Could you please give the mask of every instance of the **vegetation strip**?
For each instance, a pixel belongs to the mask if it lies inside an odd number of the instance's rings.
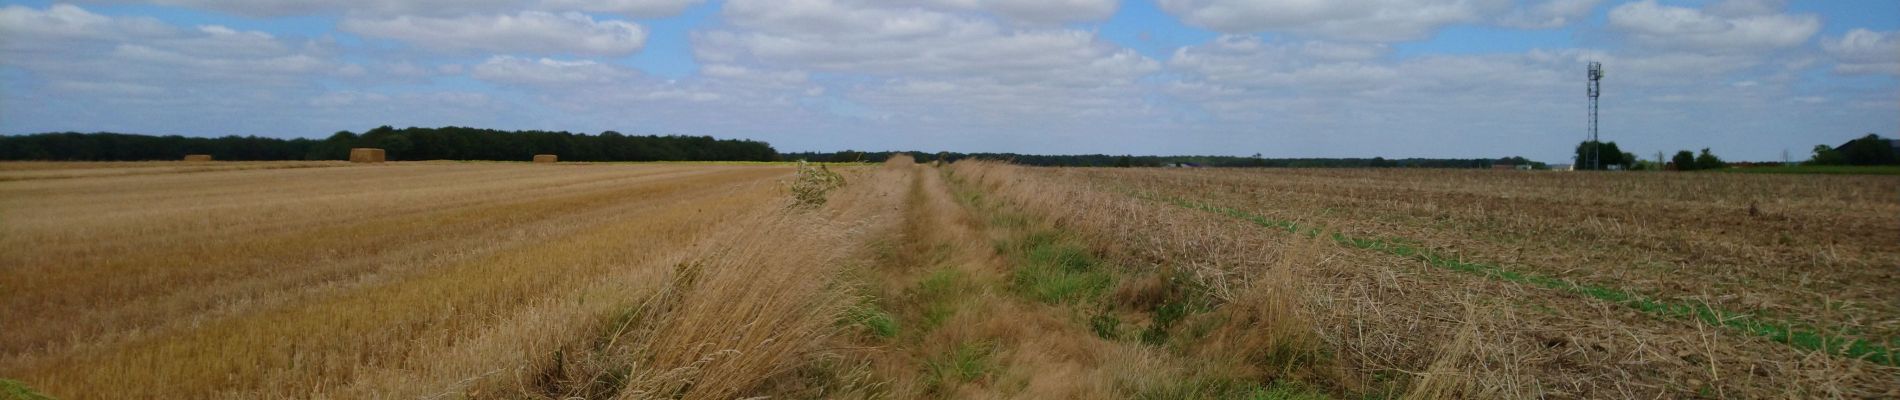
[[[1705,304],[1678,303],[1654,299],[1617,289],[1578,283],[1546,276],[1509,270],[1494,264],[1463,261],[1408,242],[1416,242],[1397,238],[1357,238],[1335,232],[1330,236],[1335,242],[1353,247],[1422,260],[1434,266],[1516,283],[1526,283],[1557,290],[1574,293],[1630,307],[1649,314],[1684,319],[1697,319],[1710,324],[1729,327],[1806,350],[1819,351],[1891,366],[1900,366],[1892,345],[1861,339],[1828,334],[1813,327],[1777,321],[1764,321],[1750,314],[1724,310]],[[1182,207],[1243,219],[1263,227],[1275,228],[1311,237],[1320,234],[1322,227],[1302,225],[1293,221],[1279,220],[1237,209],[1177,198],[1134,193],[1135,197],[1166,202]]]

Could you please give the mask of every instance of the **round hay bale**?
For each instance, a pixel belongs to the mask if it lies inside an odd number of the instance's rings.
[[[213,156],[206,154],[189,154],[183,157],[183,161],[190,162],[208,162],[213,161]]]
[[[556,163],[558,160],[558,156],[551,154],[538,154],[533,156],[533,163],[542,164],[546,163],[547,164]]]

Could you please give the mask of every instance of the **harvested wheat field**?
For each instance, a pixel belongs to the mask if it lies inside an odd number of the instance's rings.
[[[35,392],[57,398],[960,398],[1873,398],[1900,396],[1894,348],[1900,345],[1900,178],[1868,177],[1345,170],[1200,170],[1035,168],[983,161],[920,165],[901,155],[882,165],[580,163],[549,169],[526,163],[0,163],[0,389],[0,393]]]

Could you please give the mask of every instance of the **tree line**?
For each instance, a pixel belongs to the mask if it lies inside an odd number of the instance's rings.
[[[1863,166],[1886,165],[1900,165],[1900,151],[1897,151],[1892,139],[1885,139],[1872,132],[1865,136],[1845,143],[1838,147],[1834,147],[1823,144],[1817,146],[1813,149],[1811,158],[1807,163],[1811,165],[1846,165]]]
[[[1326,168],[1490,168],[1495,165],[1532,165],[1537,168],[1544,168],[1543,164],[1520,157],[1507,157],[1495,159],[1443,159],[1421,158],[1389,159],[1380,157],[1368,158],[1265,158],[1257,154],[1251,157],[1231,156],[1149,156],[1094,154],[1072,155],[1044,155],[1009,153],[980,153],[897,151],[881,151],[873,152],[845,150],[836,152],[796,152],[783,154],[784,159],[801,159],[820,162],[882,162],[895,154],[910,154],[920,162],[944,161],[951,162],[963,159],[980,159],[1009,160],[1017,164],[1033,166],[1098,167],[1153,167],[1185,164],[1206,167]]]
[[[1632,154],[1621,151],[1614,142],[1585,141],[1579,144],[1574,155],[1575,169],[1667,170],[1690,171],[1728,168],[1730,164],[1712,152],[1710,148],[1704,148],[1698,153],[1687,150],[1678,151],[1666,161],[1662,159],[1662,153],[1658,153],[1655,161],[1643,160]],[[1900,147],[1892,140],[1870,133],[1865,136],[1847,142],[1837,147],[1823,144],[1814,147],[1810,159],[1801,164],[1807,165],[1842,165],[1861,166],[1900,165]],[[1741,163],[1742,166],[1759,165],[1763,163]],[[1597,163],[1590,163],[1594,155]]]
[[[1585,141],[1579,144],[1573,157],[1575,170],[1664,170],[1686,171],[1719,169],[1728,167],[1728,163],[1712,153],[1711,149],[1703,148],[1699,155],[1687,150],[1679,151],[1667,161],[1661,159],[1661,153],[1657,153],[1658,159],[1654,161],[1644,160],[1632,153],[1624,152],[1613,142]]]
[[[297,160],[347,160],[350,148],[368,147],[385,149],[390,160],[473,160],[526,161],[536,154],[556,154],[564,161],[777,161],[780,154],[766,142],[698,136],[625,135],[611,130],[595,135],[555,131],[507,131],[461,127],[395,129],[384,125],[360,134],[342,130],[323,140],[301,138],[289,139],[248,136],[198,137],[141,135],[105,132],[93,133],[62,132],[0,137],[0,160],[112,161],[178,160],[187,154],[209,154],[216,160],[249,161]]]

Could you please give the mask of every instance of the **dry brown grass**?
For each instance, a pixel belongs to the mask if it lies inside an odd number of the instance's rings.
[[[1224,299],[1250,277],[1278,276],[1228,249],[1279,249],[1310,237],[1164,201],[1178,199],[1236,209],[1266,218],[1337,230],[1353,237],[1404,238],[1433,251],[1598,285],[1610,285],[1669,301],[1692,301],[1751,310],[1825,327],[1846,327],[1879,341],[1890,337],[1893,279],[1872,265],[1892,265],[1893,249],[1873,243],[1893,227],[1897,199],[1873,194],[1897,183],[1890,178],[1851,178],[1802,181],[1783,177],[1761,180],[1715,175],[1504,174],[1454,171],[1177,171],[1132,169],[1032,169],[995,166],[998,185],[1019,185],[1054,198],[1042,212],[1093,208],[1089,195],[1120,206],[1108,223],[1090,224],[1088,216],[1074,216],[1073,225],[1120,235],[1094,238],[1096,243],[1166,264],[1197,266],[1193,275]],[[1753,334],[1688,319],[1662,317],[1578,294],[1429,266],[1414,258],[1326,243],[1327,250],[1298,275],[1304,314],[1345,371],[1344,376],[1323,379],[1343,391],[1426,398],[1570,397],[1878,397],[1900,393],[1893,367],[1798,349]],[[1141,215],[1170,209],[1205,215],[1156,218],[1157,225],[1143,224]],[[1809,251],[1829,254],[1820,265],[1807,265]],[[1771,218],[1746,213],[1750,203],[1770,211]],[[1827,233],[1801,230],[1799,226],[1833,225]],[[1170,254],[1168,247],[1202,249]],[[1189,246],[1167,246],[1168,236]],[[1329,376],[1324,367],[1311,376]]]

